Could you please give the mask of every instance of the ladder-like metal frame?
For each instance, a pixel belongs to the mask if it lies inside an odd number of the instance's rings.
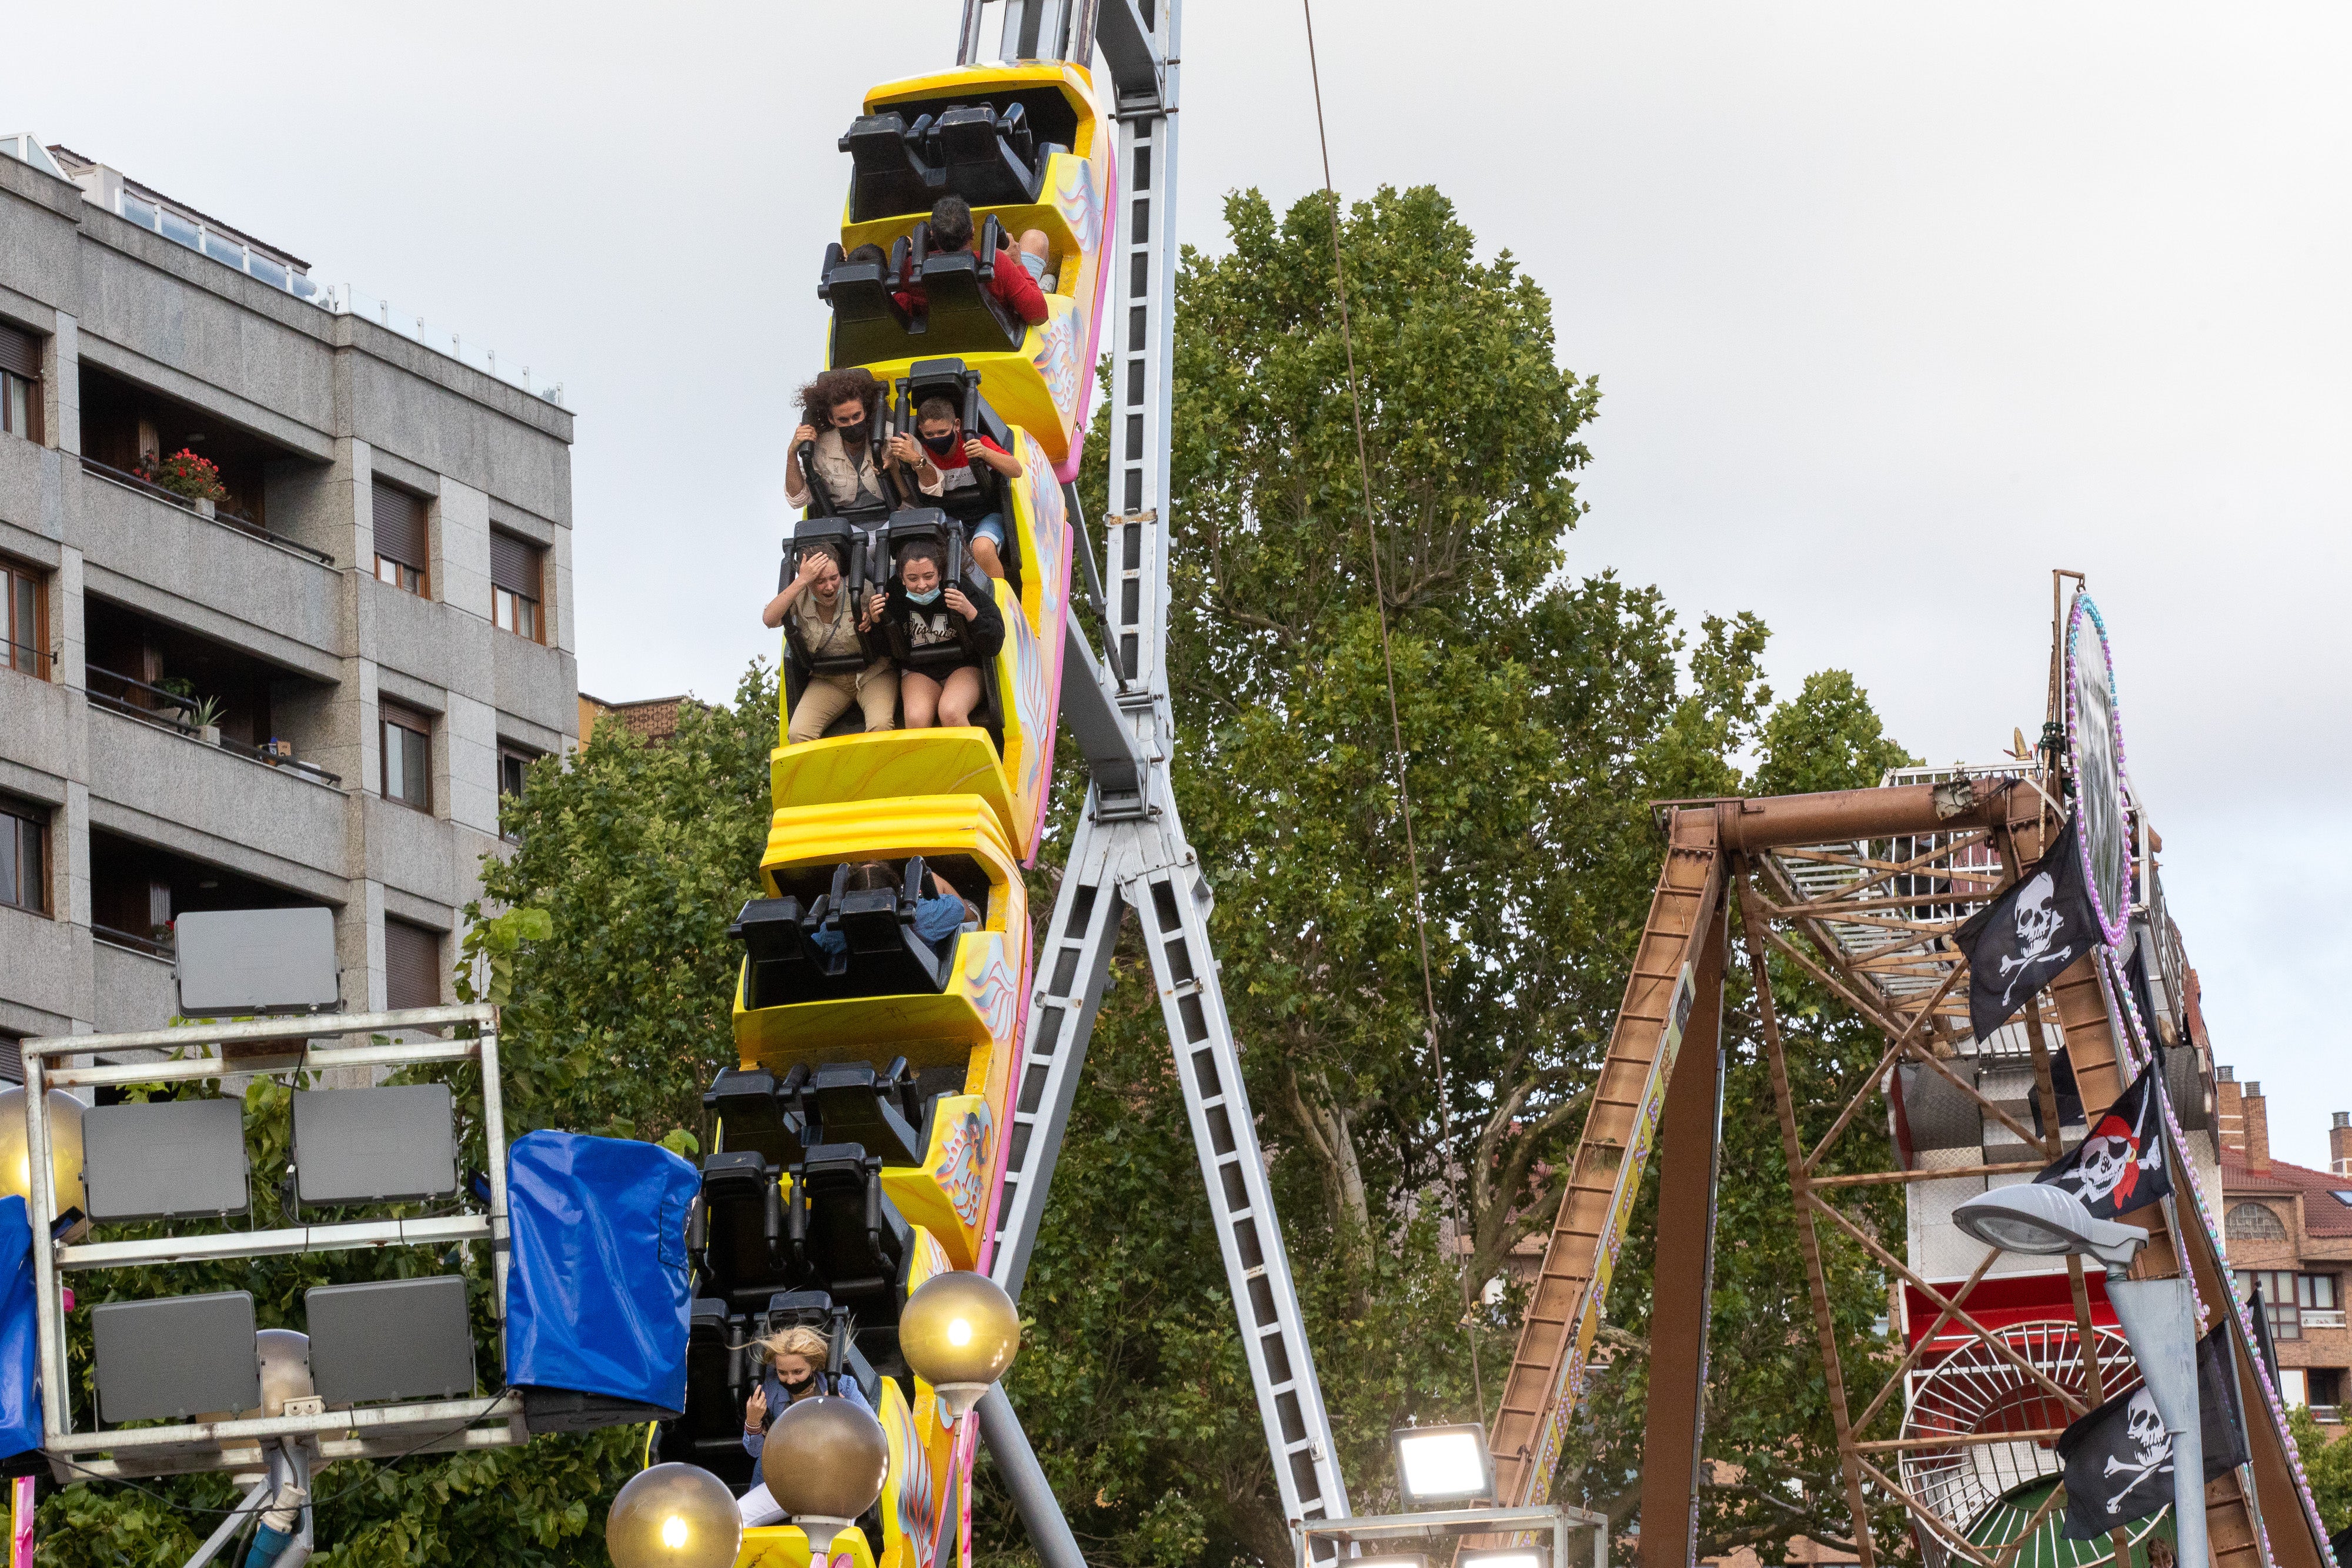
[[[1005,46],[1059,37],[1072,58],[1104,54],[1118,131],[1118,179],[1103,264],[1113,269],[1101,340],[1111,360],[1107,549],[1108,646],[1098,661],[1073,620],[1063,685],[1064,721],[1086,755],[1092,778],[1050,921],[1037,941],[990,1272],[1016,1296],[1024,1278],[1125,909],[1136,909],[1177,1064],[1286,1519],[1312,1521],[1348,1516],[1345,1489],[1268,1182],[1207,925],[1214,897],[1184,831],[1168,774],[1176,739],[1166,674],[1171,424],[1181,0],[1101,0],[1071,7],[1065,0],[1006,0]],[[970,0],[962,38],[967,51],[981,38],[978,0]],[[1084,518],[1073,507],[1081,559],[1092,577]]]

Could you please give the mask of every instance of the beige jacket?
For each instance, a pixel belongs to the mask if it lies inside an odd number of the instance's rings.
[[[811,463],[837,507],[887,507],[889,497],[875,465],[877,444],[869,439],[853,461],[837,431],[828,429],[819,433],[814,444]],[[787,500],[804,508],[812,504],[795,458],[788,453],[785,483]],[[922,494],[935,497],[940,494],[945,482],[935,468],[930,483],[917,482]]]

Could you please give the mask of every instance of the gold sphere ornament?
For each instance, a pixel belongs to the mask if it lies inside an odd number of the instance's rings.
[[[732,1568],[741,1548],[741,1513],[733,1493],[711,1472],[684,1463],[665,1463],[640,1471],[621,1489],[607,1517],[607,1551],[614,1568]]]
[[[900,1349],[909,1368],[931,1386],[954,1420],[970,1410],[1013,1362],[1019,1347],[1020,1327],[1017,1310],[1007,1293],[986,1275],[967,1270],[933,1275],[908,1296],[899,1324]]]
[[[82,1119],[84,1108],[80,1102],[63,1091],[50,1090],[46,1096],[47,1128],[55,1198],[54,1218],[70,1208],[88,1209],[82,1179],[83,1157]],[[0,1091],[0,1196],[14,1195],[30,1200],[31,1173],[26,1137],[25,1091],[19,1086]]]
[[[813,1549],[824,1545],[875,1503],[883,1490],[889,1458],[887,1438],[878,1420],[863,1407],[839,1396],[815,1396],[794,1401],[769,1427],[760,1461],[761,1478],[775,1503],[806,1530]]]

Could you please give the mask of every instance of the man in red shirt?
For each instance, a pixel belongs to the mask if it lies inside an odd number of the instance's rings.
[[[988,288],[1020,320],[1030,325],[1041,324],[1049,315],[1041,284],[1050,259],[1050,243],[1044,231],[1032,228],[1022,233],[1013,248],[999,249]],[[976,228],[967,202],[951,194],[936,203],[929,223],[929,254],[938,255],[971,250]],[[922,310],[927,301],[919,281],[911,281],[895,295],[900,308],[910,312]]]

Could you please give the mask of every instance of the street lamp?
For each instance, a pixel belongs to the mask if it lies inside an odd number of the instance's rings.
[[[899,1345],[908,1368],[929,1384],[949,1413],[950,1424],[971,1409],[1008,1368],[1019,1348],[1020,1326],[1017,1310],[1007,1293],[985,1274],[968,1270],[951,1270],[932,1276],[909,1295],[899,1318]]]
[[[761,1476],[775,1503],[803,1529],[814,1554],[828,1547],[832,1540],[877,1501],[884,1487],[889,1458],[887,1438],[877,1417],[845,1397],[820,1396],[796,1400],[778,1416],[767,1433],[760,1460]]]
[[[2197,1349],[2198,1324],[2188,1279],[2130,1280],[2127,1270],[2148,1234],[2134,1227],[2094,1217],[2080,1198],[2053,1185],[2031,1182],[1994,1189],[1957,1207],[1953,1218],[1962,1231],[1997,1249],[2033,1255],[2092,1257],[2105,1266],[2106,1292],[2172,1443],[2176,1547],[2180,1568],[2209,1568]]]
[[[1391,1433],[1401,1491],[1408,1506],[1495,1500],[1495,1473],[1483,1426],[1469,1424],[1399,1427]]]
[[[608,1552],[615,1568],[731,1568],[740,1552],[742,1529],[740,1507],[726,1485],[709,1472],[683,1463],[666,1463],[641,1471],[622,1488],[609,1511],[607,1528]]]

